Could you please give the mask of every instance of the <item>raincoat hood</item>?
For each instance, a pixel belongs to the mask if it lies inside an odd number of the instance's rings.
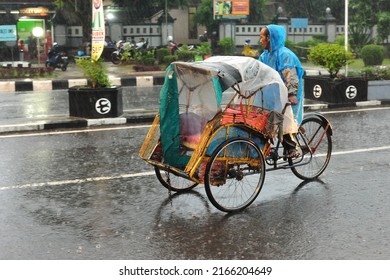
[[[272,24],[270,25],[268,25],[267,28],[270,34],[270,42],[271,52],[276,51],[281,48],[284,47],[285,43],[286,36],[286,32],[285,27]]]

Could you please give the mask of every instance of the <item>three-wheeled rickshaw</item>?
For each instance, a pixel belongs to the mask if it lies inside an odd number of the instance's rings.
[[[332,130],[330,122],[320,113],[307,113],[299,127],[293,116],[292,108],[288,102],[287,91],[278,73],[273,69],[253,58],[237,56],[216,56],[199,62],[175,62],[166,68],[164,84],[160,93],[160,108],[139,152],[141,158],[153,165],[158,179],[169,191],[182,192],[190,190],[199,184],[204,184],[207,195],[211,203],[221,211],[230,212],[244,209],[254,201],[262,189],[266,171],[282,169],[291,169],[296,176],[304,180],[315,179],[323,173],[330,160],[332,148]],[[294,133],[300,156],[292,158],[284,158],[282,151],[281,139],[285,133]]]

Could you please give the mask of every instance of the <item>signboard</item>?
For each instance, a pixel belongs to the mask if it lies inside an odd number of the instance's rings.
[[[0,25],[0,41],[16,41],[17,39],[16,25]]]
[[[49,12],[48,8],[44,7],[31,7],[27,8],[21,8],[19,11],[19,15],[22,16],[46,16],[50,13]]]
[[[244,18],[248,16],[250,12],[249,4],[249,0],[214,0],[213,11],[215,20],[216,19],[225,19],[223,18],[237,19]]]
[[[308,18],[291,18],[291,27],[294,28],[307,28],[308,26]]]
[[[40,27],[45,30],[45,23],[43,19],[19,19],[17,23],[17,31],[18,39],[24,40],[27,44],[28,38],[32,35],[32,31],[34,27]]]
[[[98,60],[100,57],[104,49],[105,35],[105,26],[104,17],[103,4],[103,0],[92,0],[92,43],[91,56],[93,60]]]

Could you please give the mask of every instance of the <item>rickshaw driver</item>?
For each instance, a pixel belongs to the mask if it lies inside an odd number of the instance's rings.
[[[302,87],[302,79],[304,71],[298,58],[292,51],[285,46],[286,32],[284,27],[272,24],[261,29],[260,36],[260,45],[264,48],[264,52],[260,56],[258,60],[266,64],[276,70],[280,75],[288,90],[288,99],[292,106],[293,114],[298,126],[301,124],[303,117],[303,103],[304,99]],[[284,134],[282,143],[284,148],[286,157],[295,157],[299,156],[293,134]]]

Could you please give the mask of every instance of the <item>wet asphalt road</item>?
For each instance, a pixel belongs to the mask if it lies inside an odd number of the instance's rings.
[[[321,180],[307,183],[298,179],[288,170],[267,172],[264,187],[256,201],[242,213],[228,215],[215,209],[208,199],[202,186],[197,187],[190,193],[173,196],[172,201],[168,198],[168,191],[159,184],[151,167],[138,158],[138,151],[149,128],[145,125],[80,130],[0,135],[0,259],[226,259],[390,259],[390,190],[389,186],[390,148],[390,125],[388,119],[390,108],[376,108],[372,110],[351,110],[325,113],[333,124],[333,153],[331,161]]]

